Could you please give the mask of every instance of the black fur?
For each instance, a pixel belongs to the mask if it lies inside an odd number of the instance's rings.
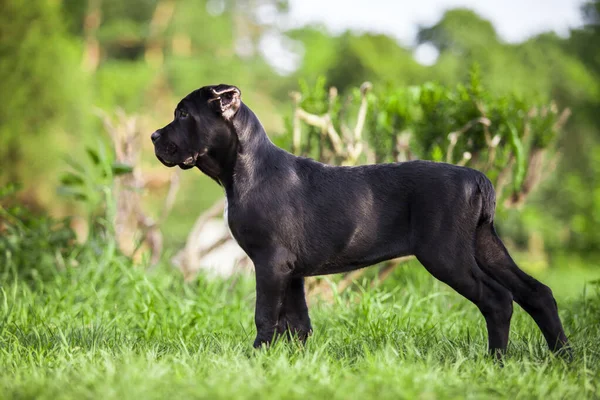
[[[275,334],[294,333],[304,341],[312,330],[305,299],[303,283],[304,277],[349,271],[400,256],[415,255],[431,274],[477,305],[486,320],[491,352],[498,354],[507,348],[513,299],[534,318],[552,350],[560,350],[568,345],[551,290],[519,269],[510,256],[494,229],[495,194],[492,185],[485,175],[475,170],[448,164],[423,161],[350,167],[331,166],[290,154],[272,144],[255,114],[240,101],[240,90],[228,84],[201,88],[184,98],[177,107],[174,121],[152,135],[157,157],[167,166],[196,167],[223,186],[228,200],[228,223],[234,237],[255,264],[257,291],[255,320],[257,328],[256,346],[270,343]]]

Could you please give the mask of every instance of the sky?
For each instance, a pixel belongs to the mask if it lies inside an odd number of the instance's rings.
[[[350,28],[385,33],[394,36],[403,44],[410,45],[414,43],[418,25],[432,25],[440,19],[445,10],[460,7],[468,7],[492,22],[503,39],[510,42],[517,42],[544,31],[553,30],[562,35],[566,35],[570,27],[576,27],[582,24],[580,8],[583,0],[290,0],[290,23],[297,26],[313,22],[321,22],[336,34]]]
[[[491,21],[502,39],[508,42],[519,42],[539,33],[551,30],[562,36],[568,35],[569,29],[580,26],[582,22],[580,7],[585,0],[289,0],[290,8],[289,13],[281,25],[290,28],[316,23],[324,25],[331,33],[338,34],[348,29],[381,33],[394,37],[404,46],[414,46],[419,25],[429,26],[435,24],[442,16],[445,10],[460,7],[470,8],[486,19]],[[293,71],[299,60],[296,53],[288,51],[291,44],[281,43],[282,36],[266,36],[262,48],[273,65],[282,73]],[[437,57],[437,51],[430,45],[423,45],[416,48],[414,55],[418,62],[428,65],[434,63]]]

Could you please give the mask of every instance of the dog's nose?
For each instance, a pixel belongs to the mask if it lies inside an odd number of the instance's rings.
[[[156,131],[151,134],[151,139],[154,144],[160,137],[160,133],[157,131]]]

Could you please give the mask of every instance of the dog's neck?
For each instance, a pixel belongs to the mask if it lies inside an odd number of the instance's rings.
[[[237,143],[237,139],[233,139],[231,144],[227,148],[217,151],[214,149],[210,149],[205,153],[198,157],[196,161],[196,167],[202,171],[206,175],[215,181],[220,185],[225,187],[231,184],[233,167],[235,164]]]
[[[257,116],[246,105],[242,103],[241,106],[232,122],[233,128],[239,144],[238,153],[241,154],[257,153],[259,149],[263,152],[268,147],[274,146],[268,137],[264,129]],[[254,154],[254,156],[260,156],[260,154]]]
[[[243,103],[232,121],[233,128],[237,139],[235,162],[233,168],[233,173],[229,187],[225,187],[228,197],[234,197],[239,198],[243,197],[245,192],[253,187],[256,183],[257,175],[257,171],[262,169],[269,168],[269,161],[273,154],[273,152],[282,151],[271,142],[257,116]]]
[[[209,151],[207,155],[198,159],[196,166],[204,173],[223,186],[227,194],[228,198],[241,195],[254,184],[257,169],[267,167],[269,158],[274,151],[280,150],[269,139],[262,125],[256,116],[243,102],[239,110],[231,121],[232,140],[227,149],[223,149],[217,153]]]

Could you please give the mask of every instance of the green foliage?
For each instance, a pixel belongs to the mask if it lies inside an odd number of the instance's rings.
[[[316,79],[324,74],[328,82],[343,92],[353,86],[357,86],[364,81],[370,81],[380,83],[409,84],[422,79],[424,73],[423,68],[413,58],[409,51],[401,46],[393,39],[388,36],[368,33],[358,34],[347,32],[337,37],[331,37],[318,28],[307,27],[289,32],[290,37],[304,44],[305,54],[299,69],[293,76],[294,81],[305,78]]]
[[[302,78],[299,82],[299,87],[301,95],[299,106],[306,111],[312,114],[321,116],[327,113],[338,117],[342,111],[343,107],[337,94],[329,91],[326,78],[321,75],[312,83]],[[302,139],[300,153],[319,160],[325,141],[324,137],[325,133],[320,128],[308,125],[305,129]],[[288,115],[285,120],[286,133],[277,137],[275,143],[287,149],[292,149],[292,141],[293,117]]]
[[[84,207],[90,229],[89,238],[93,241],[103,240],[107,237],[112,237],[113,231],[112,226],[116,211],[113,196],[113,191],[115,183],[115,178],[133,172],[133,166],[114,161],[114,155],[99,140],[96,148],[89,147],[85,148],[86,158],[84,162],[69,158],[65,161],[69,168],[62,173],[58,193],[68,199],[79,202]]]
[[[520,309],[515,310],[509,354],[501,369],[486,354],[485,324],[477,308],[416,265],[398,270],[378,288],[371,288],[368,279],[335,296],[333,304],[315,304],[310,311],[315,331],[305,347],[281,341],[265,352],[253,350],[250,345],[253,336],[254,282],[248,276],[228,281],[199,276],[196,281],[184,283],[182,275],[165,266],[151,273],[134,267],[132,261],[115,251],[114,239],[110,233],[82,246],[74,244],[74,234],[63,224],[18,208],[0,208],[0,352],[0,393],[11,398],[129,398],[134,397],[237,398],[378,397],[420,397],[453,398],[457,396],[488,397],[490,393],[581,398],[598,394],[599,363],[598,357],[600,292],[590,285],[588,293],[580,294],[582,284],[592,276],[588,270],[556,270],[544,278],[555,290],[567,332],[574,344],[575,358],[569,365],[549,355],[543,337],[531,319]],[[89,164],[102,172],[99,177],[111,175],[110,157],[100,150],[88,149]],[[91,179],[74,173],[63,180],[78,185]],[[10,195],[15,190],[6,187],[1,195]]]
[[[180,97],[205,84],[224,82],[241,86],[244,100],[258,114],[270,133],[291,129],[282,118],[289,110],[288,92],[296,87],[299,79],[314,83],[321,75],[340,90],[335,112],[346,125],[353,125],[359,97],[356,87],[369,80],[377,90],[369,97],[369,108],[378,119],[367,121],[366,135],[378,161],[398,157],[397,141],[404,143],[407,133],[418,132],[409,142],[417,156],[445,162],[449,139],[447,135],[484,114],[491,122],[488,133],[501,137],[501,144],[487,173],[494,181],[501,167],[513,162],[511,184],[513,192],[528,181],[528,157],[538,149],[554,149],[556,114],[550,111],[553,98],[559,110],[569,106],[573,114],[558,144],[562,156],[554,177],[535,201],[536,213],[569,232],[558,246],[571,246],[579,251],[590,251],[600,246],[594,226],[596,208],[594,190],[598,183],[594,175],[600,123],[600,24],[598,0],[587,1],[582,8],[585,26],[572,30],[567,39],[548,32],[519,43],[505,43],[489,21],[466,9],[448,10],[436,24],[419,28],[418,42],[433,44],[440,54],[433,66],[418,65],[410,49],[384,34],[345,32],[336,37],[320,27],[300,27],[284,33],[284,42],[301,57],[298,70],[287,76],[278,76],[260,50],[259,43],[280,28],[275,22],[256,17],[270,8],[274,15],[287,11],[287,1],[270,0],[249,4],[231,1],[185,0],[166,1],[150,0],[54,1],[36,0],[30,1],[4,0],[0,19],[0,155],[3,161],[0,182],[25,182],[22,196],[42,207],[60,213],[70,212],[69,205],[54,198],[58,163],[65,151],[77,160],[85,155],[85,145],[94,144],[102,129],[93,112],[96,106],[109,112],[117,107],[131,114],[140,114],[140,127],[150,130],[166,122]],[[486,158],[488,145],[483,124],[474,124],[465,135],[459,135],[451,162],[461,162],[465,151]],[[321,87],[322,95],[303,99],[302,106],[321,114],[327,111],[327,87]],[[317,149],[322,133],[313,128],[303,139],[304,148]],[[96,69],[83,71],[82,65],[89,52],[98,56]],[[535,105],[538,114],[530,120],[530,136],[525,136],[524,119]],[[479,65],[480,93],[469,74],[473,64]],[[292,140],[286,134],[272,139],[288,149]],[[466,164],[478,167],[475,157]]]
[[[383,94],[376,95],[371,92],[368,96],[369,111],[370,115],[366,123],[366,132],[369,142],[372,146],[378,160],[389,160],[394,154],[396,146],[396,136],[401,133],[413,128],[415,122],[422,120],[423,110],[419,103],[420,98],[423,94],[421,87],[401,87],[394,90],[390,90]]]
[[[43,171],[37,168],[32,171],[24,168],[22,163],[24,154],[21,143],[28,141],[30,144],[41,141],[41,137],[56,133],[60,126],[69,125],[73,130],[82,127],[81,111],[86,105],[87,96],[83,84],[85,80],[79,66],[79,48],[75,40],[66,34],[57,2],[49,2],[45,0],[35,0],[24,2],[17,0],[5,0],[0,15],[0,98],[0,156],[3,160],[3,167],[0,174],[0,181],[15,180],[32,176]],[[39,157],[44,153],[39,148],[35,155]]]
[[[329,103],[328,99],[329,95],[327,80],[323,77],[319,77],[311,88],[310,84],[305,80],[300,80],[299,84],[299,88],[302,95],[300,106],[308,112],[319,115],[325,114],[329,108]]]
[[[582,7],[582,13],[584,17],[584,27],[570,32],[572,34],[567,43],[569,50],[576,54],[589,68],[597,74],[600,74],[600,57],[597,51],[599,47],[598,38],[600,38],[600,1],[596,0],[585,1]]]
[[[550,207],[551,215],[556,216],[559,222],[566,221],[566,231],[562,234],[567,237],[572,248],[582,253],[596,254],[598,250],[597,243],[600,243],[600,232],[598,228],[600,221],[600,145],[595,144],[585,148],[585,156],[590,158],[590,170],[583,174],[561,174],[554,177],[554,184],[546,188],[546,194],[555,200]]]
[[[392,162],[410,159],[425,159],[466,165],[484,171],[497,185],[506,184],[498,181],[507,168],[512,175],[512,190],[506,195],[517,196],[524,188],[526,178],[541,173],[542,165],[530,165],[530,160],[552,148],[559,136],[558,110],[555,104],[540,107],[533,103],[528,103],[515,94],[501,96],[495,95],[483,85],[478,66],[473,66],[468,83],[450,87],[432,82],[410,87],[388,85],[382,88],[375,87],[367,96],[368,110],[365,125],[365,144],[375,153],[375,162]],[[320,78],[313,88],[301,80],[300,85],[301,100],[300,107],[309,113],[317,115],[329,114],[334,126],[346,127],[356,123],[351,119],[361,97],[357,88],[351,90],[343,105],[327,89],[325,78]],[[322,148],[324,140],[320,128],[309,125],[302,153],[318,158],[317,147]],[[288,121],[287,137],[291,136],[292,124]]]
[[[81,249],[70,226],[69,218],[56,220],[43,214],[37,215],[18,203],[15,198],[18,191],[14,184],[0,188],[0,278],[7,280],[12,274],[30,283],[41,284],[53,277],[59,271],[79,265],[78,257]],[[115,204],[112,196],[116,177],[133,172],[132,166],[114,161],[114,157],[101,142],[96,148],[86,147],[86,158],[84,162],[67,159],[66,163],[69,168],[62,174],[58,191],[62,196],[80,203],[86,209],[89,231],[87,245],[89,249],[102,250],[103,254],[111,257],[115,251],[114,231],[112,226],[115,213]]]
[[[58,187],[58,192],[63,195],[86,202],[92,210],[97,208],[106,203],[106,199],[103,193],[112,182],[113,174],[113,168],[111,168],[111,162],[104,146],[100,144],[98,152],[92,148],[86,148],[87,162],[82,163],[72,159],[67,159],[66,163],[70,168],[64,173],[60,179],[62,185]]]
[[[128,258],[84,247],[78,267],[66,269],[33,287],[12,276],[0,276],[0,392],[6,398],[66,399],[95,398],[121,399],[126,398],[295,399],[318,398],[500,398],[594,398],[598,396],[600,376],[598,346],[600,339],[600,295],[590,283],[585,298],[581,291],[588,276],[580,277],[570,270],[557,270],[547,277],[550,281],[575,284],[575,291],[557,297],[566,330],[574,345],[575,358],[570,364],[549,355],[543,337],[530,317],[517,307],[514,312],[508,356],[502,369],[486,355],[485,324],[478,309],[415,265],[397,270],[380,288],[371,289],[367,280],[335,297],[334,304],[317,304],[310,307],[314,330],[305,347],[280,341],[269,350],[257,351],[250,347],[253,338],[254,282],[246,277],[229,281],[202,278],[186,283],[178,273],[164,267],[150,274],[132,266]]]
[[[156,76],[156,71],[144,62],[120,61],[109,61],[101,65],[95,76],[94,89],[96,101],[95,105],[103,109],[110,109],[118,107],[129,113],[132,113],[143,108],[150,103],[148,98],[152,85],[151,85]]]
[[[44,215],[36,215],[26,208],[20,205],[15,205],[3,207],[1,204],[8,203],[15,203],[13,197],[18,189],[14,186],[10,185],[0,189],[0,282],[9,282],[12,277],[17,277],[25,282],[35,284],[52,279],[58,271],[73,266],[80,249],[75,242],[75,236],[69,225],[69,219],[56,220]],[[4,283],[0,283],[1,288]]]
[[[498,38],[492,23],[478,16],[474,11],[467,9],[454,9],[446,12],[440,21],[430,27],[420,29],[417,36],[417,40],[421,43],[430,42],[442,52],[449,52],[461,57],[472,57],[475,52],[484,51],[490,51],[490,45],[498,44]]]

